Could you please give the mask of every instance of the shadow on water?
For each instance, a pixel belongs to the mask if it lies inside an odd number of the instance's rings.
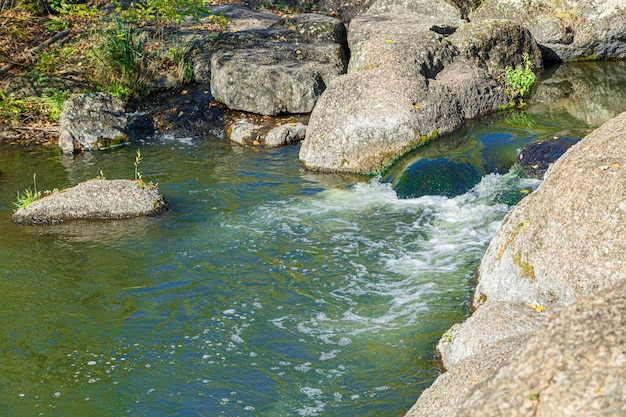
[[[553,136],[581,138],[600,125],[624,110],[626,99],[626,62],[595,62],[570,64],[548,67],[524,109],[495,114],[472,122],[460,131],[420,148],[401,159],[385,175],[384,180],[391,183],[398,195],[404,198],[413,198],[431,194],[451,196],[463,194],[477,184],[486,173],[506,173],[511,169],[521,148],[531,142]]]

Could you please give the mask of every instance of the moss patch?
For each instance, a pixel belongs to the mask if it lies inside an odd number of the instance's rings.
[[[512,256],[512,260],[515,265],[518,266],[521,272],[522,276],[527,278],[531,281],[535,283],[536,279],[534,268],[530,263],[522,261],[520,253],[516,253]]]

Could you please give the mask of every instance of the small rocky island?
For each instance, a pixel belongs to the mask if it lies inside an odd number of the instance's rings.
[[[111,220],[153,215],[166,210],[168,206],[157,187],[135,180],[116,180],[94,179],[63,190],[52,192],[26,206],[19,209],[11,216],[14,222],[22,224],[46,224],[57,223],[72,220]]]

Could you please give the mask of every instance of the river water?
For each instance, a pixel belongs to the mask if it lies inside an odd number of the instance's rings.
[[[625,108],[625,64],[573,64],[549,71],[527,110],[487,118],[400,161],[386,178],[306,173],[298,163],[298,146],[272,150],[243,148],[214,137],[191,139],[147,138],[129,147],[70,158],[60,156],[56,149],[0,146],[0,415],[7,416],[247,416],[401,416],[439,373],[432,348],[449,325],[465,318],[475,270],[489,240],[512,205],[539,183],[507,173],[518,148],[536,137],[556,134],[578,138]],[[144,159],[139,166],[144,180],[157,182],[172,210],[156,217],[111,222],[78,222],[42,227],[21,227],[10,222],[16,191],[36,181],[38,189],[64,188],[101,174],[108,178],[132,178],[135,153],[139,146]],[[403,178],[414,174],[416,165],[439,161],[470,161],[480,175],[461,187],[441,188],[430,194],[401,191]]]

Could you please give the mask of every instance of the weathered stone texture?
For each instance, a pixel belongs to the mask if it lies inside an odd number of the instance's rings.
[[[109,220],[151,215],[161,212],[167,208],[167,204],[159,193],[157,188],[149,185],[142,186],[139,181],[127,180],[102,180],[96,179],[81,183],[71,188],[54,192],[35,201],[26,207],[20,209],[13,214],[12,220],[18,223],[27,224],[39,224],[56,223],[70,220],[89,219]]]

